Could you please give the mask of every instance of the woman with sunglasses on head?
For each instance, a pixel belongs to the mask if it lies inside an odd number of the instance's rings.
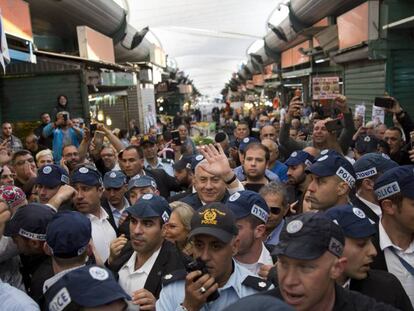
[[[170,203],[172,210],[172,212],[168,222],[164,227],[164,235],[167,240],[176,244],[179,249],[186,255],[190,256],[192,253],[192,245],[187,239],[188,234],[191,229],[191,219],[194,213],[194,209],[189,205],[183,202],[177,201]]]

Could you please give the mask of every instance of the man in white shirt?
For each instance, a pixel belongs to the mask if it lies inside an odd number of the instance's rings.
[[[76,209],[87,216],[90,220],[92,225],[92,238],[98,255],[102,261],[106,261],[109,256],[110,244],[116,237],[116,233],[109,221],[107,212],[101,207],[101,198],[103,191],[101,174],[99,172],[95,167],[87,165],[82,165],[74,170],[71,176],[71,184],[76,191],[76,192],[73,198],[73,202]]]
[[[376,223],[378,223],[381,216],[381,209],[378,203],[378,201],[374,192],[374,183],[377,178],[385,172],[390,169],[398,166],[399,165],[384,154],[374,153],[368,153],[359,158],[353,165],[356,175],[356,196],[351,200],[352,204],[363,210],[367,217],[374,221]]]
[[[103,183],[105,191],[104,192],[104,198],[101,203],[106,212],[110,215],[110,221],[112,221],[116,228],[118,228],[120,219],[122,214],[128,206],[131,206],[125,196],[128,189],[127,187],[126,176],[122,171],[109,171],[104,176]]]
[[[122,235],[111,244],[111,254],[108,260],[108,266],[114,273],[118,272],[120,285],[132,298],[132,303],[140,306],[140,308],[147,310],[152,310],[161,290],[161,284],[162,276],[171,273],[176,270],[183,269],[183,262],[174,244],[164,240],[162,227],[169,219],[171,211],[167,201],[163,197],[152,194],[145,194],[132,206],[126,210],[130,217],[129,228],[131,238],[129,243]]]
[[[264,199],[256,192],[247,190],[233,193],[225,204],[236,215],[236,225],[238,228],[238,232],[237,239],[240,240],[237,254],[234,256],[236,261],[241,265],[246,268],[252,273],[258,275],[260,269],[262,265],[273,265],[273,262],[269,252],[266,248],[263,242],[266,235],[266,224],[269,214],[269,209]]]
[[[414,165],[406,165],[397,167],[389,170],[377,179],[374,187],[376,195],[382,210],[382,215],[379,225],[379,233],[374,242],[376,246],[378,254],[371,266],[372,268],[386,270],[396,276],[401,283],[414,306]]]

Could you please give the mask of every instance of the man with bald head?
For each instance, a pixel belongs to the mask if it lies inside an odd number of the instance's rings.
[[[279,179],[283,182],[287,181],[287,170],[288,170],[287,166],[278,160],[279,154],[279,150],[278,146],[274,140],[268,139],[264,139],[260,142],[269,149],[270,156],[268,164],[268,169],[274,173],[278,175]]]
[[[286,151],[284,147],[280,145],[279,140],[279,131],[275,126],[271,125],[266,125],[260,129],[260,140],[262,141],[265,139],[269,139],[273,141],[277,144],[279,154],[278,158],[282,161],[284,161],[289,155]]]
[[[289,154],[296,150],[301,150],[308,146],[312,146],[321,150],[326,149],[333,149],[346,154],[352,141],[352,138],[355,132],[355,128],[351,111],[346,102],[346,97],[340,95],[335,101],[335,107],[338,108],[343,115],[343,128],[338,138],[338,134],[334,131],[328,131],[325,125],[330,119],[320,120],[316,121],[313,128],[312,139],[311,141],[298,141],[289,137],[289,132],[292,120],[299,115],[302,107],[299,97],[294,97],[290,103],[288,112],[286,115],[286,119],[280,132],[280,144],[288,150]]]

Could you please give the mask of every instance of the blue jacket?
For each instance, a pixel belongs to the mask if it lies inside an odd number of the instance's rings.
[[[55,163],[59,164],[60,161],[62,156],[63,144],[63,133],[62,129],[58,128],[54,128],[52,127],[52,123],[49,123],[48,125],[44,127],[43,132],[44,137],[48,137],[52,135],[53,133],[53,154]],[[68,128],[71,139],[71,144],[77,147],[79,147],[80,143],[81,138],[82,140],[83,134],[83,130],[81,130],[81,137],[78,136],[76,132],[73,128]]]

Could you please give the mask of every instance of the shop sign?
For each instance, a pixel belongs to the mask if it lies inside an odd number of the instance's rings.
[[[253,75],[253,84],[256,86],[263,86],[264,84],[264,79],[263,75],[259,74],[255,75]]]
[[[109,72],[101,72],[100,77],[101,77],[101,81],[100,85],[105,86],[133,86],[137,84],[137,81],[135,73],[121,72],[115,72],[111,71]]]
[[[312,90],[313,98],[314,100],[329,99],[335,99],[340,93],[339,81],[339,77],[316,77],[312,78]]]

